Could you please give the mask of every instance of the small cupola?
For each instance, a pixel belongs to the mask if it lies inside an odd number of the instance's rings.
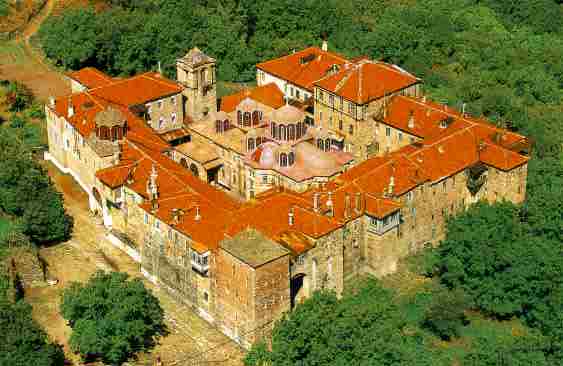
[[[113,107],[109,107],[96,114],[94,119],[96,126],[96,135],[100,140],[119,141],[126,135],[127,129],[127,123],[125,115],[119,110]]]

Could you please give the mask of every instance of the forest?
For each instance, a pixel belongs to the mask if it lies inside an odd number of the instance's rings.
[[[426,251],[408,263],[413,273],[426,280],[407,294],[383,281],[366,280],[339,299],[331,292],[319,292],[275,325],[271,350],[258,343],[247,356],[246,365],[339,365],[362,364],[397,365],[563,365],[563,121],[563,6],[560,0],[530,0],[512,1],[490,0],[324,0],[260,2],[253,1],[115,0],[106,8],[71,9],[45,23],[38,37],[46,55],[65,69],[95,66],[113,75],[126,75],[154,68],[160,60],[166,73],[174,78],[174,60],[195,45],[218,59],[218,78],[224,81],[245,82],[253,81],[255,63],[310,45],[318,45],[325,36],[331,50],[350,56],[366,55],[374,59],[395,63],[424,79],[425,92],[436,100],[459,109],[464,102],[470,115],[483,116],[498,125],[529,136],[535,142],[528,171],[527,200],[521,207],[504,202],[491,205],[480,203],[448,222],[447,238],[438,249]]]

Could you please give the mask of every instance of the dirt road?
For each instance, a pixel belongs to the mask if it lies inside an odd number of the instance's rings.
[[[43,102],[46,102],[50,96],[59,97],[70,93],[70,87],[69,83],[61,73],[56,70],[47,63],[39,50],[34,49],[30,42],[31,37],[36,34],[44,20],[50,15],[56,5],[57,0],[47,0],[43,8],[23,29],[20,36],[13,40],[0,42],[0,79],[15,80],[21,82],[30,88],[38,99]]]

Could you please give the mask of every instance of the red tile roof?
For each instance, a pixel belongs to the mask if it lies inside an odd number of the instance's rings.
[[[66,74],[70,78],[85,86],[86,88],[90,89],[108,85],[117,81],[104,73],[92,67],[87,67],[77,71]]]
[[[382,97],[386,94],[389,94],[403,89],[420,82],[420,80],[411,74],[394,65],[378,62],[364,60],[354,64],[346,64],[336,73],[326,77],[316,82],[315,85],[345,98],[359,104],[363,104]]]
[[[342,65],[348,61],[343,57],[335,53],[324,51],[317,47],[310,47],[305,49],[282,57],[257,64],[257,68],[277,77],[288,81],[311,92],[313,91],[313,86],[314,82],[324,77],[333,65]]]
[[[220,110],[229,113],[235,110],[239,103],[247,97],[272,108],[277,109],[281,107],[285,104],[283,93],[274,82],[251,89],[243,90],[235,94],[223,97],[221,100]]]
[[[181,93],[183,89],[180,85],[173,81],[165,78],[156,73],[149,72],[122,80],[97,88],[91,90],[90,93],[95,96],[108,102],[129,107],[141,104],[176,94]]]

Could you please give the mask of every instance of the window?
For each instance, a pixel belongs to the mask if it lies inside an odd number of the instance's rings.
[[[160,129],[164,127],[164,119],[165,118],[161,117],[160,116],[158,124],[158,128]]]
[[[205,290],[203,293],[203,298],[205,302],[208,302],[209,298],[209,296],[207,292]]]
[[[267,184],[268,182],[268,176],[264,175],[263,177],[262,175],[262,182],[263,184]]]
[[[297,255],[296,262],[299,265],[303,265],[304,263],[304,257],[303,255],[299,255],[298,257]]]
[[[332,127],[333,123],[333,118],[331,115],[329,118],[329,127]]]
[[[243,117],[242,118],[242,113],[241,111],[237,111],[237,121],[238,125],[242,125],[242,121]]]
[[[173,233],[174,233],[172,229],[169,229],[168,232],[168,239],[171,240],[173,239]]]
[[[251,123],[251,113],[249,112],[244,112],[244,116],[243,120],[244,124],[245,127],[249,127]]]
[[[296,90],[296,98],[299,99],[300,99],[300,91],[298,90]]]
[[[400,133],[399,131],[398,136],[399,141],[402,141],[403,135],[401,131]]]
[[[290,87],[290,94],[293,98],[294,94],[294,89],[291,85]]]
[[[171,103],[174,105],[176,105],[176,98],[174,95],[171,99]]]
[[[163,105],[162,101],[158,101],[157,105],[159,109],[162,109]]]
[[[446,192],[447,190],[447,181],[444,181],[442,184],[443,192]]]
[[[154,223],[155,229],[160,230],[160,221],[157,219],[156,218]]]
[[[389,137],[391,136],[391,129],[390,127],[386,127],[386,136]]]
[[[320,91],[319,94],[319,99],[322,101],[324,101],[324,95],[323,91]],[[322,116],[322,112],[321,115]],[[322,119],[322,117],[320,118]]]
[[[407,202],[411,202],[412,201],[414,196],[414,192],[413,191],[409,191],[406,196]]]
[[[349,125],[349,134],[352,135],[354,134],[354,127],[353,125]]]
[[[330,106],[334,106],[334,95],[330,94],[332,95],[329,95],[329,102]]]
[[[342,130],[343,128],[343,121],[341,120],[339,120],[339,130]]]
[[[172,113],[171,116],[171,120],[172,124],[175,124],[176,123],[176,119],[177,119],[176,113]]]
[[[149,220],[148,214],[146,213],[144,213],[144,224],[148,224]]]

